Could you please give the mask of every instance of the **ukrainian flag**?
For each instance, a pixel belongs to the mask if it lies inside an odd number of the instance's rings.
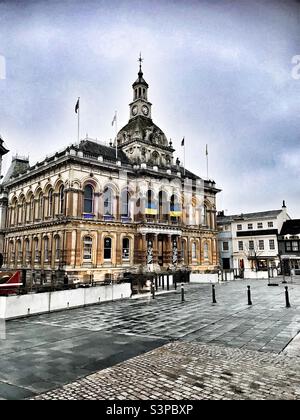
[[[179,204],[174,204],[176,205],[171,205],[170,212],[170,216],[173,217],[178,217],[182,216],[182,212]]]
[[[156,205],[156,203],[148,203],[146,208],[145,209],[145,214],[148,215],[157,215],[158,213]]]

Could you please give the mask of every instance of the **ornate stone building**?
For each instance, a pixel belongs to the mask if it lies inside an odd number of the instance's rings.
[[[174,148],[161,129],[154,124],[151,118],[151,104],[148,100],[148,85],[144,79],[140,64],[138,78],[133,85],[133,100],[130,104],[130,120],[119,132],[116,137],[117,145],[109,145],[87,138],[31,166],[26,158],[15,157],[2,183],[0,205],[2,217],[1,234],[4,239],[3,248],[5,268],[27,270],[28,275],[34,274],[36,279],[48,282],[53,274],[63,276],[67,271],[69,278],[103,280],[107,274],[115,276],[127,271],[145,271],[175,269],[186,266],[195,271],[213,269],[218,265],[216,214],[216,195],[219,191],[212,180],[204,180],[182,167],[178,159],[174,162]]]

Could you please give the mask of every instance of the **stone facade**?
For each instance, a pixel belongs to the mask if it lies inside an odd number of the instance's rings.
[[[217,268],[218,263],[216,213],[216,195],[219,191],[213,181],[204,180],[183,168],[178,160],[174,166],[172,142],[168,143],[164,134],[151,120],[150,104],[147,100],[147,86],[140,69],[138,82],[133,85],[134,95],[129,122],[117,135],[118,147],[111,146],[87,138],[58,152],[33,166],[16,157],[2,184],[0,201],[2,250],[5,268],[26,270],[41,282],[50,282],[55,277],[62,276],[67,272],[69,277],[81,281],[104,280],[107,275],[118,276],[127,271],[139,272],[180,268],[185,266],[194,271]],[[139,99],[139,93],[145,97]],[[148,112],[144,107],[148,103]]]

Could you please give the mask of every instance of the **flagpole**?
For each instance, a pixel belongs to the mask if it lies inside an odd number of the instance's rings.
[[[78,112],[78,134],[77,132],[78,136],[78,144],[80,140],[80,97],[78,97],[78,105],[79,103]]]
[[[118,151],[117,136],[118,131],[117,118],[117,111],[115,111],[115,118],[116,134],[115,139],[116,155],[116,160],[118,157]]]
[[[186,163],[185,148],[185,137],[184,140],[184,175],[185,177],[186,169]]]
[[[209,177],[208,176],[208,147],[206,143],[206,162],[207,176],[207,181]]]

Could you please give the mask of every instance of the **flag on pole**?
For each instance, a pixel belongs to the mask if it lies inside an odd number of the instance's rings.
[[[185,139],[184,136],[181,142],[181,146],[184,146],[185,144]]]
[[[116,112],[112,121],[112,126],[116,123],[117,119],[117,117]]]
[[[206,156],[208,156],[208,145],[206,143]]]
[[[75,113],[77,114],[79,109],[79,97],[75,106]]]

